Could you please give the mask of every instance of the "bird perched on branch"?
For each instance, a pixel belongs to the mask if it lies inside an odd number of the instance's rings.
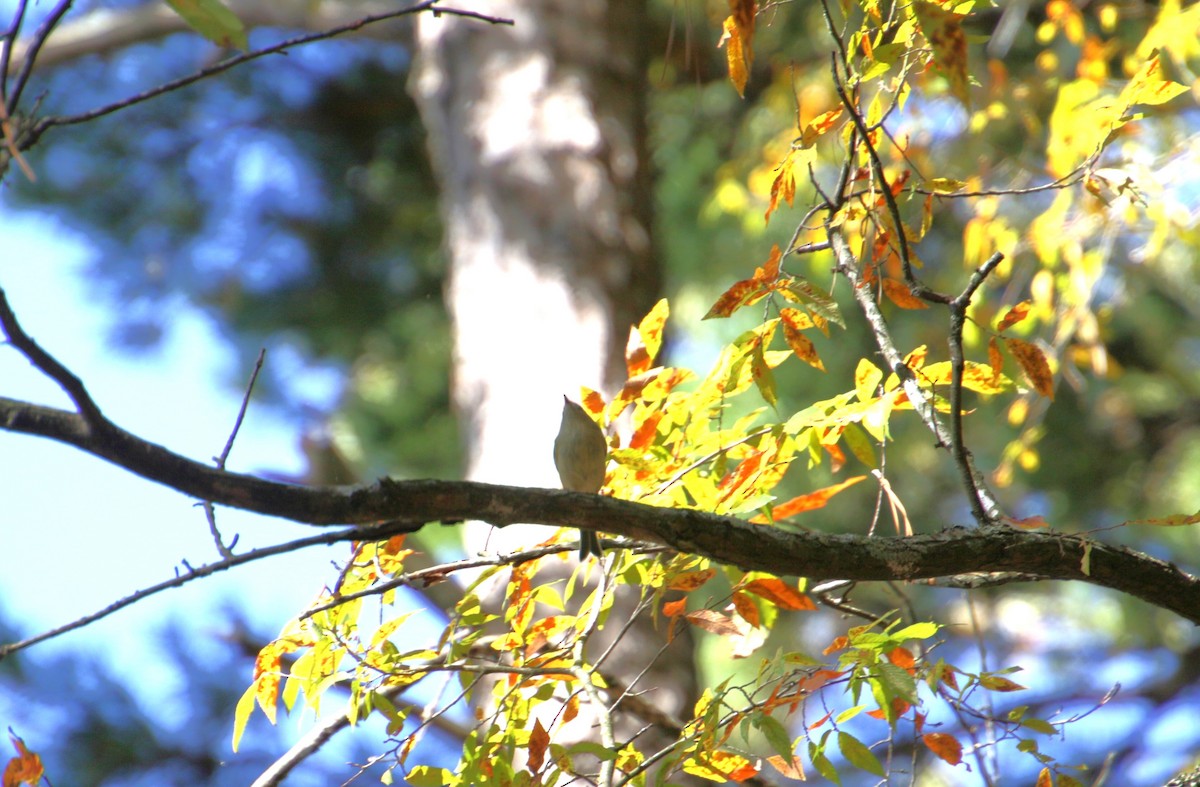
[[[554,443],[554,460],[563,489],[594,494],[600,490],[605,480],[607,460],[607,444],[603,432],[582,407],[565,396],[560,429]],[[589,530],[581,530],[579,555],[582,562],[589,554],[602,558],[602,552],[597,534]]]

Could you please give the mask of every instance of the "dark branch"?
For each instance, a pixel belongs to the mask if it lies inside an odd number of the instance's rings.
[[[1084,581],[1132,595],[1200,624],[1200,580],[1163,561],[1076,535],[1019,531],[1009,527],[954,528],[935,534],[903,538],[797,533],[694,510],[666,509],[596,495],[455,481],[382,479],[366,487],[301,487],[219,470],[185,458],[114,427],[112,433],[93,434],[77,414],[0,398],[0,429],[54,439],[96,455],[141,476],[200,499],[311,525],[364,524],[396,519],[410,531],[425,522],[477,519],[499,526],[523,523],[603,531],[699,554],[745,569],[818,579],[840,578],[867,581],[930,579],[976,572],[1014,572],[1046,579]]]

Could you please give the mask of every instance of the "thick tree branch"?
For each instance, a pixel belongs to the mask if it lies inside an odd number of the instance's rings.
[[[704,555],[739,568],[820,579],[838,578],[865,581],[929,579],[978,572],[1014,572],[1046,579],[1083,581],[1129,594],[1200,624],[1200,579],[1146,555],[1096,542],[1084,535],[1022,531],[1003,526],[968,529],[958,527],[905,539],[792,532],[699,511],[661,508],[594,495],[459,481],[381,479],[372,485],[349,487],[302,487],[224,471],[190,460],[117,428],[98,435],[76,414],[0,397],[0,429],[58,440],[107,460],[138,475],[199,499],[311,525],[360,524],[391,520],[410,524],[478,519],[499,526],[521,523],[580,528],[613,533]]]

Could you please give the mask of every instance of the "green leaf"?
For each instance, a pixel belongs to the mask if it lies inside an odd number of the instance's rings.
[[[881,777],[887,776],[882,765],[872,752],[858,739],[846,732],[840,731],[838,735],[839,748],[844,757],[852,764],[860,769]]]
[[[167,4],[195,31],[219,46],[235,48],[244,51],[249,49],[247,37],[244,26],[238,17],[218,0],[166,0]]]
[[[761,731],[776,753],[789,762],[793,755],[792,743],[788,732],[782,723],[770,716],[765,714],[754,719],[754,726]]]

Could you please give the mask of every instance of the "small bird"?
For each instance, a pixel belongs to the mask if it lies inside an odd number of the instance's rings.
[[[599,491],[605,480],[607,460],[607,443],[601,429],[588,415],[583,407],[564,396],[564,404],[560,429],[554,443],[554,460],[563,489],[594,494]],[[597,534],[589,530],[581,530],[579,555],[582,562],[589,554],[602,558],[602,552]]]

